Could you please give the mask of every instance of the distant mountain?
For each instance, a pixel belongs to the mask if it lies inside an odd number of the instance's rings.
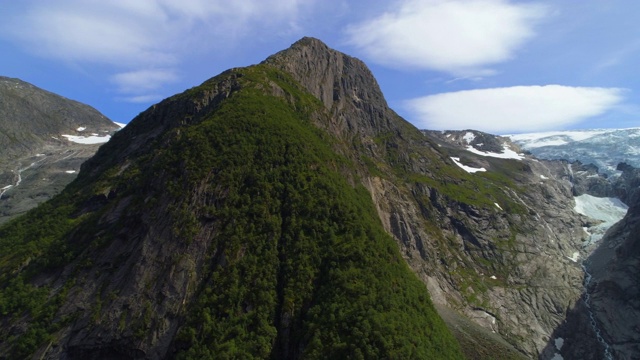
[[[13,155],[20,155],[40,149],[45,144],[50,143],[62,134],[81,135],[88,133],[96,133],[100,135],[105,135],[118,128],[115,124],[90,106],[60,96],[34,86],[18,79],[4,77],[0,77],[0,146],[3,150],[1,162]]]
[[[609,175],[619,174],[616,168],[619,163],[624,162],[635,167],[640,167],[640,128],[630,128],[628,129],[602,129],[547,132],[511,135],[507,136],[513,141],[524,149],[541,159],[563,159],[569,161],[579,161],[585,164],[593,164],[599,168],[600,172]]]
[[[94,154],[100,144],[107,141],[112,133],[120,128],[92,107],[60,96],[36,87],[18,79],[0,77],[0,156],[0,223],[5,222],[57,194],[76,177],[82,162]]]

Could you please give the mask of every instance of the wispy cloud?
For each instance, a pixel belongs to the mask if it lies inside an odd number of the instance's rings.
[[[14,6],[18,11],[0,26],[0,36],[13,40],[28,51],[44,57],[76,64],[106,65],[114,74],[111,79],[122,92],[136,95],[140,101],[153,95],[141,93],[140,90],[152,91],[155,95],[163,85],[176,80],[178,68],[185,58],[204,49],[209,50],[234,43],[244,36],[263,31],[279,32],[298,27],[297,19],[300,8],[309,4],[300,0],[280,0],[276,1],[248,0],[227,1],[217,0],[109,0],[58,0],[54,1],[26,1],[20,6]]]
[[[154,70],[139,70],[121,73],[114,75],[111,80],[117,85],[120,92],[131,94],[137,94],[150,91],[151,90],[156,90],[166,83],[170,83],[176,81],[178,77],[173,69],[156,69]]]
[[[544,86],[521,86],[472,90],[438,94],[409,100],[406,104],[407,108],[413,115],[412,122],[421,128],[437,130],[474,129],[494,133],[518,133],[563,128],[594,116],[600,115],[611,109],[623,100],[623,94],[625,90],[617,88],[575,87],[556,85]]]
[[[171,64],[176,62],[177,58],[170,47],[171,35],[176,26],[169,21],[167,15],[158,5],[148,1],[125,3],[121,1],[106,2],[69,0],[52,2],[32,2],[21,17],[13,19],[10,29],[3,29],[30,51],[44,57],[74,62],[90,62],[124,67],[154,64]]]
[[[165,97],[161,94],[147,94],[145,95],[137,95],[122,97],[118,97],[116,100],[125,102],[130,103],[138,103],[142,104],[154,102],[162,100]]]
[[[523,44],[535,35],[534,26],[539,20],[549,13],[549,9],[543,5],[532,3],[517,3],[506,0],[406,0],[394,9],[367,21],[347,27],[346,32],[350,44],[360,49],[373,61],[395,68],[411,68],[439,70],[459,76],[487,76],[495,72],[488,66],[511,59]]]
[[[610,68],[623,65],[622,64],[631,58],[633,54],[640,52],[640,40],[637,40],[626,44],[619,49],[611,53],[605,55],[605,57],[594,67],[594,71],[597,72]]]

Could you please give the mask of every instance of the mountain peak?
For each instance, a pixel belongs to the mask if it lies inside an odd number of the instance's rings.
[[[292,44],[291,48],[298,47],[302,47],[307,46],[325,48],[327,52],[332,50],[324,43],[324,42],[319,39],[312,37],[305,36],[300,39],[294,43]]]
[[[320,40],[310,37],[303,37],[288,48],[267,58],[262,64],[274,66],[290,74],[312,94],[321,101],[334,117],[341,120],[340,130],[348,130],[371,134],[388,129],[390,125],[387,120],[396,115],[390,110],[375,78],[363,61],[330,48]]]

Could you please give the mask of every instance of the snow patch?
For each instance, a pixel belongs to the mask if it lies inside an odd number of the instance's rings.
[[[98,144],[105,143],[109,141],[110,137],[109,135],[105,136],[90,136],[86,137],[82,136],[66,135],[60,135],[64,137],[65,137],[70,141],[75,143],[84,144]]]
[[[87,127],[78,127],[76,130],[79,132],[81,132],[87,129],[85,128]]]
[[[64,172],[67,172],[65,173],[72,174],[76,172],[76,170],[68,170]]]
[[[586,194],[575,197],[575,205],[574,210],[579,213],[602,222],[585,230],[589,236],[588,241],[585,246],[598,241],[602,238],[605,232],[613,225],[622,219],[626,214],[628,209],[627,205],[617,198],[606,198],[596,197]]]
[[[519,154],[509,148],[508,144],[503,144],[503,153],[498,153],[486,152],[479,150],[471,146],[467,146],[467,150],[475,154],[483,156],[490,157],[506,159],[512,159],[521,160],[525,158],[524,154]]]
[[[493,275],[489,277],[492,278],[490,279],[497,280],[497,277],[494,275]]]
[[[128,124],[116,122],[112,122],[121,128],[123,128]]]
[[[549,178],[541,174],[540,177],[541,179],[545,180],[549,179]]]
[[[573,262],[577,263],[580,257],[580,256],[579,252],[575,251],[577,252],[573,252],[572,256],[567,258]]]
[[[554,340],[554,344],[557,350],[561,350],[563,346],[564,342],[564,339],[560,337],[559,337]]]
[[[483,167],[484,168],[475,168],[464,165],[461,163],[460,162],[460,158],[456,157],[451,157],[455,164],[464,170],[469,173],[482,172],[488,171]]]
[[[463,139],[468,143],[470,143],[475,139],[476,135],[470,132],[468,132],[464,135]]]
[[[503,208],[501,208],[501,207],[498,203],[494,203],[494,204],[498,209],[503,210]]]

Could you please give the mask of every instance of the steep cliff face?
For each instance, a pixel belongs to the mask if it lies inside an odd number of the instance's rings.
[[[310,357],[429,358],[436,354],[444,358],[461,357],[457,345],[434,312],[425,287],[469,358],[532,358],[541,355],[568,314],[579,304],[584,276],[579,260],[586,256],[584,227],[591,221],[574,211],[574,166],[565,162],[543,162],[521,154],[507,140],[478,132],[422,133],[389,109],[372,75],[362,62],[329,48],[317,39],[305,38],[254,67],[231,70],[152,107],[131,122],[82,167],[80,176],[62,195],[8,227],[0,228],[2,324],[3,354],[34,354],[48,358],[118,357],[123,358],[200,358],[215,355],[290,358]],[[28,294],[34,301],[21,305],[17,300]],[[402,257],[423,283],[418,282],[407,270]]]
[[[0,230],[1,268],[0,316],[2,321],[0,351],[4,356],[78,359],[91,358],[328,358],[461,358],[459,347],[432,306],[426,288],[404,263],[392,238],[385,233],[367,190],[359,184],[363,166],[339,151],[351,145],[312,125],[334,118],[327,108],[287,73],[269,64],[228,71],[190,90],[166,100],[141,114],[83,165],[80,176],[56,198]]]
[[[318,125],[328,128],[336,136],[369,137],[391,131],[397,131],[400,119],[393,111],[389,109],[382,93],[373,75],[362,61],[329,48],[322,42],[312,38],[303,38],[289,48],[266,59],[264,63],[280,68],[290,74],[312,94],[319,99],[332,116],[330,124],[322,123]]]
[[[640,357],[640,340],[637,327],[640,320],[640,312],[638,278],[638,271],[640,264],[640,253],[638,253],[638,235],[640,218],[636,207],[631,208],[624,219],[609,230],[599,246],[585,263],[585,270],[589,275],[582,298],[561,326],[555,331],[555,338],[562,339],[563,345],[559,352],[565,359],[579,358],[584,359],[634,359]]]
[[[414,268],[421,266],[425,281],[429,284],[434,299],[458,310],[485,328],[500,334],[527,357],[537,357],[544,349],[553,330],[564,321],[565,315],[580,297],[583,275],[578,260],[587,254],[582,245],[586,235],[582,228],[587,220],[573,210],[574,204],[571,179],[572,169],[566,163],[540,161],[518,153],[518,149],[505,139],[473,131],[456,132],[426,132],[426,136],[438,144],[439,151],[446,154],[457,166],[459,173],[436,177],[442,182],[411,183],[411,192],[421,211],[423,224],[422,229],[442,229],[441,234],[416,232],[412,240],[416,249],[435,249],[425,255],[419,251],[407,252],[407,257]]]
[[[274,65],[290,73],[331,111],[330,124],[318,124],[346,141],[334,147],[360,164],[361,181],[370,192],[386,230],[395,237],[406,260],[428,285],[436,302],[465,314],[488,331],[500,333],[523,353],[533,357],[542,350],[554,328],[563,321],[564,313],[581,294],[582,272],[577,263],[568,259],[581,252],[583,219],[573,211],[571,183],[565,179],[564,169],[547,168],[533,160],[493,159],[460,151],[459,145],[475,145],[481,151],[502,152],[504,144],[491,135],[478,133],[467,144],[463,132],[456,145],[443,148],[437,136],[424,136],[389,109],[373,77],[362,62],[330,49],[315,39],[304,39],[288,49],[267,59],[265,63]],[[455,166],[451,157],[464,156],[479,168],[484,166],[490,169],[487,175],[469,174]]]
[[[463,327],[457,325],[455,314],[461,313],[488,331],[500,334],[523,354],[533,358],[542,352],[551,334],[580,297],[583,277],[579,262],[589,251],[582,246],[586,238],[583,227],[590,221],[573,211],[575,186],[574,166],[563,162],[541,162],[529,157],[502,159],[483,155],[478,153],[502,153],[507,140],[479,132],[439,133],[421,134],[389,109],[374,79],[361,61],[329,49],[315,39],[305,39],[265,61],[289,72],[331,111],[330,124],[319,122],[319,126],[348,141],[333,146],[360,165],[361,182],[370,192],[386,230],[395,237],[407,262],[428,286],[436,303],[456,310],[447,320],[462,342],[468,341],[479,348],[477,339],[467,337]],[[471,174],[458,167],[462,163],[476,169],[484,168],[487,172]],[[466,151],[470,145],[475,152]]]
[[[603,196],[618,197],[628,204],[629,208],[624,218],[608,230],[593,252],[584,263],[585,278],[583,295],[574,308],[568,315],[566,320],[554,333],[554,339],[561,339],[562,346],[553,350],[567,359],[634,359],[640,357],[640,339],[637,326],[640,321],[639,284],[640,255],[638,234],[640,230],[640,187],[640,170],[623,163],[618,166],[618,170],[622,172],[619,177],[606,182],[609,191]],[[602,191],[601,181],[596,187],[596,191]]]
[[[631,359],[640,357],[640,335],[638,331],[640,320],[640,209],[637,196],[627,215],[621,222],[617,224],[607,233],[598,249],[590,257],[587,266],[592,278],[587,291],[590,295],[591,312],[594,316],[609,353],[613,359]],[[579,344],[578,338],[573,337],[574,343]]]

